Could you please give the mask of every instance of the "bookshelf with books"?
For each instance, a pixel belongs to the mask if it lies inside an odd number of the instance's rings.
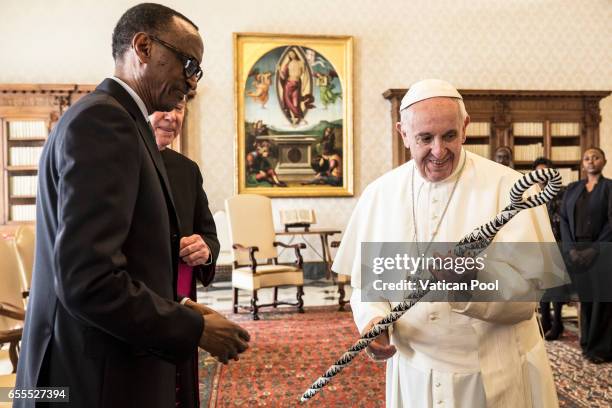
[[[611,91],[546,91],[480,90],[458,90],[462,95],[471,120],[466,136],[465,149],[491,159],[495,150],[498,146],[509,146],[513,151],[515,169],[524,172],[530,170],[535,159],[541,156],[549,158],[561,172],[565,184],[580,178],[581,155],[589,146],[599,146],[599,126],[601,119],[599,103],[602,98],[610,95]],[[392,144],[393,152],[393,167],[399,166],[410,159],[409,153],[404,147],[400,137],[393,126]],[[407,89],[389,89],[382,94],[391,104],[391,119],[393,123],[399,121],[399,104]]]
[[[0,84],[0,169],[2,173],[0,179],[0,225],[10,225],[35,221],[35,207],[37,183],[38,163],[44,144],[51,130],[61,115],[68,107],[82,96],[92,91],[95,86],[70,84]]]
[[[487,121],[475,121],[470,124],[466,132],[466,140],[464,144],[465,149],[473,153],[489,158],[491,154],[490,148],[491,130],[491,123]]]
[[[511,127],[512,135],[514,139],[513,148],[513,160],[520,168],[523,163],[529,165],[537,158],[544,156],[544,127],[542,122],[514,122]]]

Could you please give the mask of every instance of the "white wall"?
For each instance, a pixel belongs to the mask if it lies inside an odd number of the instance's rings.
[[[612,90],[612,3],[608,0],[401,0],[334,0],[184,1],[175,0],[163,2],[191,18],[200,28],[205,42],[204,75],[191,119],[197,128],[190,143],[195,149],[193,158],[201,164],[212,209],[222,209],[224,200],[233,194],[234,141],[235,129],[232,32],[256,32],[354,35],[355,39],[354,67],[355,189],[358,195],[368,183],[391,168],[391,127],[388,102],[380,96],[387,88],[408,86],[414,81],[428,77],[442,77],[462,88],[577,90]],[[96,83],[112,72],[110,41],[112,29],[122,12],[137,1],[0,0],[0,56],[0,82]],[[356,201],[355,198],[321,199],[276,199],[275,207],[315,207],[321,225],[343,228]],[[601,145],[612,158],[612,97],[602,101]],[[612,176],[612,162],[605,171]]]

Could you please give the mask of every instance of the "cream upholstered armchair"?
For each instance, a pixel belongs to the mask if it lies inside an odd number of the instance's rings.
[[[22,297],[23,287],[21,273],[13,239],[0,239],[0,344],[4,344],[9,343],[9,357],[13,366],[13,372],[17,371],[16,370],[19,346],[22,335],[25,316],[24,301]]]
[[[258,320],[258,310],[262,307],[284,305],[297,306],[299,312],[303,314],[303,260],[299,250],[305,248],[305,244],[287,245],[276,240],[272,215],[271,200],[263,196],[251,194],[241,194],[226,200],[226,212],[228,216],[234,263],[232,275],[233,299],[233,310],[236,314],[238,310],[238,293],[239,289],[251,291],[252,295],[250,309],[254,320]],[[287,285],[297,286],[297,303],[278,302],[278,287]],[[295,249],[296,262],[291,265],[279,264],[277,246]],[[264,288],[274,288],[274,295],[273,302],[269,304],[258,305],[258,290]]]
[[[35,233],[34,226],[28,225],[24,225],[19,227],[15,233],[14,239],[21,271],[22,275],[24,291],[23,293],[24,297],[28,297],[31,284],[34,259],[35,239]]]

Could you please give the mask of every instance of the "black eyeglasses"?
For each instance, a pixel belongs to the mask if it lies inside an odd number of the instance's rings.
[[[150,38],[174,52],[180,59],[183,64],[184,72],[186,78],[190,78],[195,76],[197,82],[203,77],[203,72],[198,62],[195,58],[190,56],[183,53],[175,47],[168,43],[154,36],[149,34]]]

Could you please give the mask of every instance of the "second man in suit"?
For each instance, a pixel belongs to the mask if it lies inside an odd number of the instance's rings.
[[[166,112],[156,111],[150,117],[157,144],[167,172],[174,201],[180,221],[180,246],[177,289],[179,299],[190,306],[201,309],[203,313],[214,313],[209,309],[197,303],[196,280],[198,280],[205,286],[213,281],[215,268],[215,262],[219,254],[220,245],[217,236],[214,220],[208,206],[207,196],[203,189],[203,180],[198,164],[170,148],[171,143],[181,134],[186,105],[186,101],[182,101],[173,110]],[[181,365],[177,371],[177,401],[182,408],[199,407],[198,368],[198,355],[195,348],[192,358]]]

